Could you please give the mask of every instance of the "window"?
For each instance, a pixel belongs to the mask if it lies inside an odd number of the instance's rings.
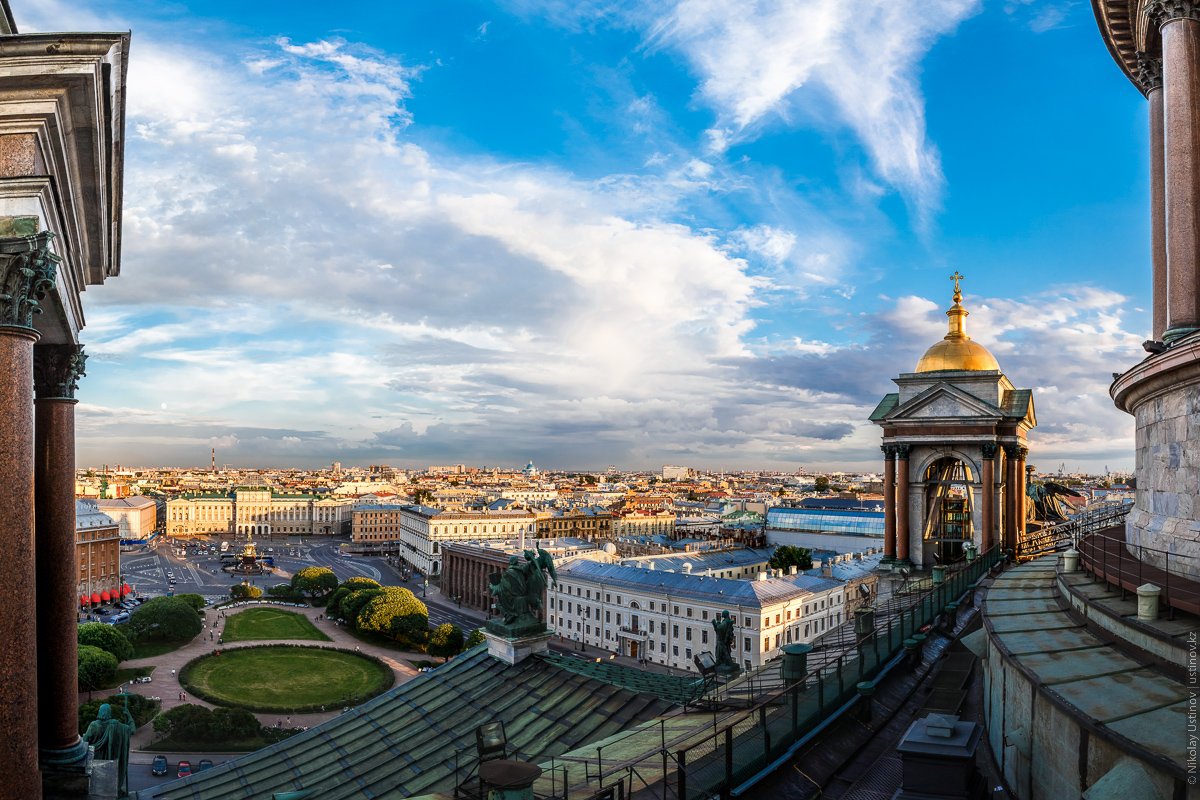
[[[748,637],[744,637],[744,652],[750,652],[752,647],[751,643],[751,639]]]
[[[691,607],[687,607],[686,610],[686,616],[690,618],[693,616],[693,608]]]
[[[591,592],[592,591],[588,590],[586,592],[586,599],[591,599]]]
[[[660,622],[660,633],[663,635],[667,634],[666,633],[666,623],[664,622]]]
[[[672,625],[672,636],[677,639],[679,635],[679,629],[678,625]]]
[[[702,634],[701,639],[703,645],[708,643],[708,629],[702,629],[701,634]]]
[[[690,626],[685,629],[685,638],[688,642],[692,640],[692,634],[693,630]]]
[[[703,609],[705,610],[702,610],[702,619],[706,621],[709,619],[709,612],[707,609]]]
[[[744,620],[744,627],[748,628],[752,627],[752,622],[750,617],[745,617]]]
[[[763,650],[764,652],[770,649],[770,637],[763,637]]]
[[[605,602],[610,603],[611,603],[611,594],[606,592],[605,597]]]
[[[664,642],[660,643],[660,652],[664,653],[665,655],[666,651],[666,644],[667,643]]]
[[[679,649],[677,645],[672,647],[673,655],[677,657],[678,657],[679,653]]]
[[[679,608],[677,605],[673,607],[673,614],[675,615],[679,615]]]
[[[692,657],[692,649],[690,648],[686,648],[685,655],[686,653],[686,658],[690,661]],[[690,664],[688,668],[691,668]]]
[[[611,622],[611,616],[610,612],[606,610],[605,613],[605,622],[607,623]]]

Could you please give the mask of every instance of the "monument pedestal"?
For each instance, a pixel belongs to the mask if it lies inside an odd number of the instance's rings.
[[[488,645],[488,654],[501,660],[508,664],[513,665],[522,661],[530,656],[549,651],[549,644],[552,634],[544,630],[540,633],[513,638],[503,637],[485,629],[483,635]]]

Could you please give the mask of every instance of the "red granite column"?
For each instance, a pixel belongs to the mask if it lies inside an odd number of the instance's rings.
[[[27,605],[36,600],[34,510],[33,346],[40,336],[32,327],[32,314],[40,308],[40,301],[54,286],[55,260],[47,251],[51,234],[36,234],[36,218],[10,218],[14,228],[32,225],[27,236],[0,239],[0,331],[0,373],[6,380],[0,399],[0,564],[4,565],[7,597]],[[0,794],[7,797],[37,800],[42,797],[42,779],[39,769],[38,736],[37,616],[34,608],[28,606],[0,615],[0,638],[6,653],[0,664],[0,764],[4,766]],[[56,636],[74,638],[74,616],[70,625]]]
[[[988,443],[982,446],[981,503],[981,525],[979,549],[981,553],[986,552],[991,548],[994,542],[994,522],[995,518],[994,499],[994,461],[997,448],[995,444]]]
[[[1167,264],[1164,142],[1164,111],[1162,71],[1162,60],[1143,53],[1138,53],[1138,82],[1147,96],[1149,117],[1151,239],[1152,291],[1152,323],[1151,340],[1161,341],[1167,328]]]
[[[78,734],[77,646],[75,637],[64,633],[74,630],[77,618],[77,570],[75,548],[75,388],[86,358],[78,345],[39,345],[34,349],[35,405],[35,478],[38,668],[38,710],[39,742],[43,766],[81,762],[86,756],[86,746]]]
[[[1018,447],[1014,445],[1004,445],[1005,465],[1004,496],[1004,515],[1003,534],[1001,540],[1001,545],[1004,550],[1014,550],[1017,539],[1017,504],[1016,500],[1019,489],[1016,472],[1017,454]]]
[[[1017,544],[1024,541],[1027,528],[1027,496],[1026,492],[1027,486],[1026,459],[1029,449],[1021,446],[1018,451],[1018,458],[1016,469],[1019,489],[1016,500],[1017,504]]]
[[[1160,0],[1151,6],[1160,27],[1162,46],[1165,201],[1167,278],[1167,329],[1164,340],[1174,340],[1200,327],[1200,315],[1197,308],[1197,259],[1200,255],[1200,71],[1200,5],[1194,0]]]
[[[883,480],[885,519],[884,556],[880,565],[889,565],[895,561],[896,551],[895,466],[895,450],[891,445],[886,445],[882,448],[884,452],[884,475]]]
[[[896,448],[897,463],[896,472],[897,476],[896,497],[896,561],[902,566],[912,566],[909,557],[909,446],[901,445]]]

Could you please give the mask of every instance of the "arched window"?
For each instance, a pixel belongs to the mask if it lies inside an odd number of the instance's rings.
[[[923,477],[925,489],[925,522],[923,536],[925,540],[935,544],[937,559],[944,564],[963,558],[963,545],[973,538],[972,499],[974,479],[971,467],[952,455],[935,460],[926,470]]]

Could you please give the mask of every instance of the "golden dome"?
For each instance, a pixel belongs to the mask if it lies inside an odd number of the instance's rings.
[[[949,331],[945,337],[927,350],[918,363],[916,372],[920,373],[952,370],[973,371],[999,371],[1000,367],[994,356],[983,346],[973,341],[965,333],[964,320],[968,313],[961,303],[962,298],[959,283],[963,276],[956,272],[952,277],[954,281],[954,304],[946,313],[949,319]]]

